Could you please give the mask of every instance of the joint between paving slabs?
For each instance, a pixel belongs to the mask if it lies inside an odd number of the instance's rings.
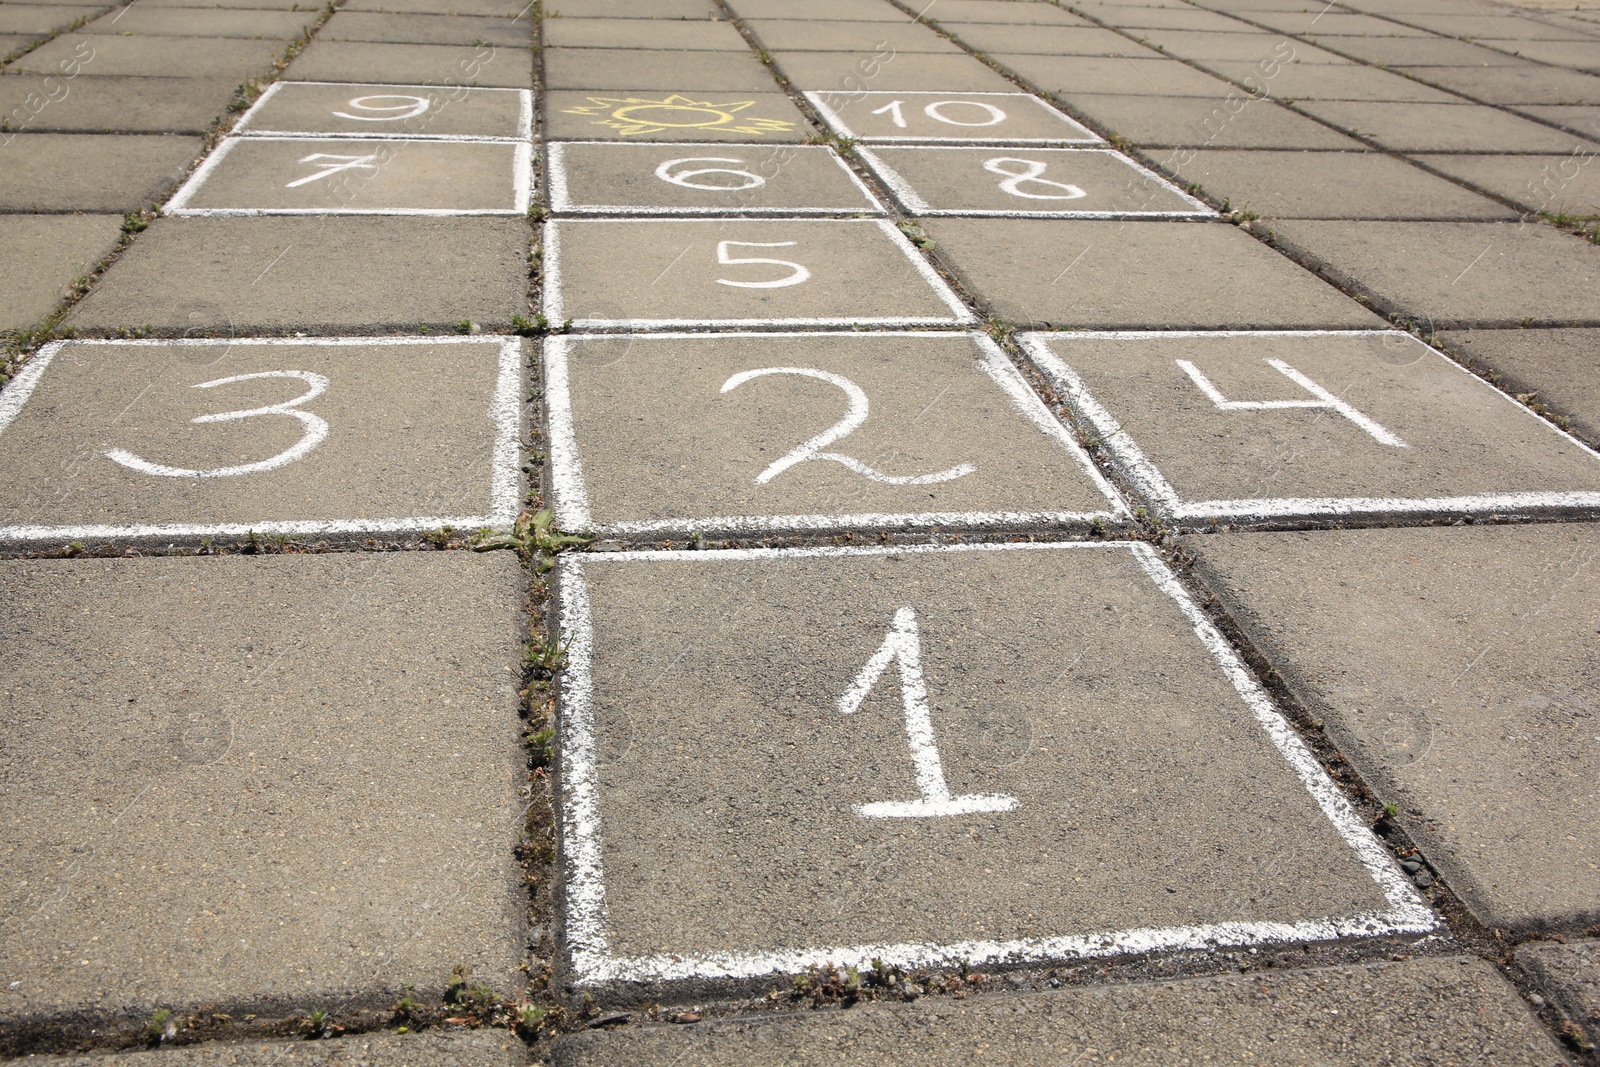
[[[117,2],[58,27],[47,34],[35,37],[23,45],[8,53],[0,53],[0,67],[3,67],[25,56],[57,38],[77,30],[90,22],[109,14],[118,8],[128,6],[134,0],[119,0]],[[18,132],[10,130],[6,121],[0,121],[0,135]]]

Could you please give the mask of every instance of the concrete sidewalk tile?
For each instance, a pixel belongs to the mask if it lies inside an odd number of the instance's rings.
[[[1423,163],[1514,202],[1527,211],[1546,211],[1554,214],[1585,217],[1600,216],[1600,168],[1590,166],[1595,153],[1587,148],[1565,155],[1532,156],[1520,155],[1446,155],[1430,154],[1420,158]]]
[[[838,134],[873,144],[903,142],[1005,144],[1059,144],[1104,143],[1096,134],[1039,97],[1024,92],[996,93],[938,91],[861,91],[845,96],[808,92],[806,96]]]
[[[528,230],[522,219],[446,218],[279,217],[275,218],[165,218],[154,221],[74,311],[70,323],[81,329],[108,331],[135,326],[181,331],[194,328],[193,313],[198,307],[236,333],[298,329],[331,332],[453,324],[463,319],[485,324],[504,323],[526,311]]]
[[[632,1067],[645,1062],[713,1067],[819,1067],[838,1063],[842,1049],[860,1062],[912,1061],[924,1067],[960,1067],[989,1060],[1019,1067],[1053,1067],[1076,1062],[1158,1067],[1176,1063],[1369,1063],[1435,1065],[1490,1061],[1510,1067],[1544,1067],[1567,1059],[1503,979],[1487,963],[1462,957],[1077,989],[1013,997],[998,995],[908,1005],[870,1004],[842,1012],[721,1021],[690,1027],[659,1026],[568,1036],[553,1051],[554,1067]]]
[[[230,79],[236,84],[267,73],[286,48],[285,40],[218,39],[150,36],[115,36],[75,33],[59,36],[8,66],[8,73],[60,74],[76,72],[85,76],[167,76],[177,69],[192,77]]]
[[[528,210],[532,180],[532,147],[524,143],[420,140],[348,140],[241,137],[224,139],[197,173],[164,206],[163,214],[218,215],[302,214],[521,215]]]
[[[1171,326],[1204,329],[1238,329],[1283,326],[1370,327],[1382,324],[1371,312],[1234,227],[1217,224],[1144,221],[1133,223],[1088,220],[930,219],[922,225],[935,244],[934,253],[1007,321],[1074,328]]]
[[[1600,376],[1596,376],[1596,352],[1600,350],[1600,330],[1592,329],[1497,330],[1446,331],[1439,336],[1446,348],[1466,358],[1472,365],[1491,369],[1501,374],[1501,386],[1516,394],[1535,393],[1539,402],[1572,419],[1575,434],[1600,447]]]
[[[1504,47],[1506,42],[1553,40],[1586,41],[1592,45],[1600,44],[1599,27],[1591,26],[1587,32],[1565,28],[1546,18],[1527,17],[1507,10],[1458,10],[1452,14],[1407,13],[1400,16],[1406,23],[1447,36],[1482,40]]]
[[[7,35],[0,35],[0,59],[22,49],[26,46],[31,46],[37,38],[33,36]]]
[[[138,77],[81,77],[64,83],[60,75],[7,75],[0,78],[0,116],[10,120],[12,131],[55,132],[205,133],[228,105],[240,82],[234,78]]]
[[[1600,73],[1600,40],[1589,38],[1584,40],[1519,40],[1514,44],[1498,41],[1484,40],[1484,44],[1521,57],[1535,64],[1546,64],[1573,68],[1591,73]]]
[[[801,51],[846,52],[870,54],[876,52],[909,53],[964,54],[959,47],[926,26],[910,23],[846,22],[815,22],[791,19],[748,20],[746,26],[753,31],[763,46],[776,53]]]
[[[1010,24],[1068,26],[1092,26],[1088,20],[1049,3],[999,3],[988,0],[936,0],[924,6],[918,4],[915,9],[923,12],[925,16],[953,30],[968,24]]]
[[[426,45],[314,40],[283,72],[286,80],[340,82],[365,84],[410,84],[512,88],[532,88],[532,54],[528,48],[497,48],[486,45]]]
[[[244,135],[347,134],[374,137],[480,137],[525,140],[531,135],[532,90],[404,85],[366,85],[277,82],[239,120],[233,132]]]
[[[1216,200],[1226,199],[1233,210],[1251,210],[1268,219],[1291,218],[1381,219],[1386,218],[1516,218],[1518,212],[1378,151],[1332,152],[1245,150],[1196,151],[1181,149],[1155,154],[1159,164],[1178,172],[1182,180],[1196,182]]]
[[[555,48],[544,51],[544,87],[548,90],[568,89],[639,92],[774,92],[772,72],[750,52],[720,51],[716,53],[641,49]]]
[[[1445,38],[1381,37],[1324,37],[1313,35],[1311,39],[1338,53],[1388,67],[1457,67],[1479,69],[1486,65],[1509,67],[1525,67],[1527,62],[1475,43]]]
[[[910,17],[892,5],[879,3],[864,4],[857,0],[804,0],[803,4],[796,0],[730,0],[729,6],[741,19],[791,19],[799,17],[830,22],[857,21],[909,23]]]
[[[1334,788],[1260,693],[1237,673],[1231,653],[1147,545],[1074,543],[915,548],[565,554],[560,567],[563,627],[572,644],[567,699],[559,705],[568,946],[577,985],[795,973],[813,965],[925,967],[1123,954],[1156,945],[1283,943],[1353,932],[1424,932],[1436,923],[1364,826],[1318,802]]]
[[[1261,77],[1252,67],[1213,63],[1208,65],[1219,74],[1245,81],[1254,75],[1257,81],[1245,83],[1250,87],[1264,86],[1268,94],[1280,101],[1317,100],[1386,101],[1458,104],[1463,103],[1460,98],[1402,76],[1359,64],[1296,64],[1283,66],[1271,79]]]
[[[1033,217],[1090,217],[1111,215],[1208,216],[1215,213],[1159,176],[1112,149],[980,148],[964,147],[857,148],[857,153],[891,189],[907,212],[914,215],[1001,215]]]
[[[721,18],[722,14],[714,0],[562,0],[559,13],[560,17],[586,18],[629,18],[665,20],[681,19],[694,20]],[[546,19],[557,17],[557,12],[553,9],[543,12]]]
[[[532,15],[530,0],[349,0],[341,7],[341,11],[376,11],[400,14],[428,14],[501,17],[515,19],[530,19]]]
[[[758,92],[740,89],[733,91],[671,93],[660,91],[609,94],[557,91],[546,93],[546,138],[553,140],[703,141],[710,139],[747,143],[756,139],[768,142],[801,142],[812,136],[812,125],[785,94],[777,91]]]
[[[92,21],[77,31],[87,34],[118,35],[143,35],[218,38],[256,38],[276,40],[284,43],[304,33],[315,24],[322,12],[314,10],[284,11],[221,10],[134,7],[130,5]]]
[[[1181,8],[1142,6],[1134,4],[1095,4],[1081,3],[1074,6],[1100,20],[1120,28],[1218,32],[1249,32],[1253,27],[1227,15],[1196,8]],[[989,7],[985,0],[977,0]]]
[[[30,37],[53,33],[81,18],[92,18],[105,9],[97,6],[42,5],[19,3],[8,3],[0,7],[0,34]],[[0,49],[1,55],[9,49]]]
[[[32,1056],[31,1061],[45,1067],[236,1067],[240,1064],[280,1065],[284,1067],[519,1067],[527,1062],[526,1045],[504,1029],[483,1029],[451,1032],[432,1030],[406,1034],[370,1033],[350,1035],[337,1040],[297,1041],[215,1042],[155,1050],[74,1056]]]
[[[1397,151],[1568,152],[1578,149],[1592,151],[1598,146],[1567,133],[1488,107],[1464,103],[1439,104],[1432,103],[1319,100],[1298,100],[1299,109]]]
[[[772,324],[815,325],[950,325],[971,322],[971,314],[892,224],[882,220],[749,219],[707,220],[619,219],[550,222],[545,231],[545,313],[553,323],[572,319],[577,327],[661,329]]]
[[[1268,32],[1191,32],[1171,30],[1133,31],[1152,47],[1160,46],[1167,54],[1221,68],[1226,63],[1252,66],[1258,77],[1265,71],[1275,72],[1287,66],[1353,66],[1353,61],[1303,42]]]
[[[161,8],[186,8],[190,9],[203,8],[259,10],[299,11],[304,5],[304,0],[138,0],[142,7],[150,9]]]
[[[1384,800],[1398,804],[1399,821],[1433,867],[1480,920],[1491,926],[1519,928],[1592,923],[1600,912],[1600,843],[1590,831],[1600,811],[1600,749],[1594,744],[1594,719],[1600,687],[1594,655],[1593,607],[1600,595],[1600,532],[1593,525],[1553,524],[1197,536],[1184,539],[1200,574],[1263,654]]]
[[[517,697],[523,632],[519,564],[507,554],[402,554],[12,561],[0,564],[0,643],[6,659],[3,767],[8,784],[5,907],[12,926],[0,951],[10,982],[0,998],[0,1015],[9,1025],[38,1017],[136,1015],[207,1004],[288,1014],[355,998],[394,998],[408,981],[428,1000],[441,995],[454,965],[472,965],[475,979],[505,992],[514,985],[526,894],[513,853],[521,822]]]
[[[1219,101],[1237,90],[1230,84],[1173,59],[1147,59],[1088,57],[1068,58],[1006,53],[989,57],[1044,91],[1075,103],[1077,94],[1132,94],[1158,96],[1211,98]]]
[[[1561,1004],[1569,1016],[1586,1027],[1591,1040],[1600,1040],[1600,942],[1589,940],[1558,944],[1548,943],[1529,944],[1519,948],[1516,955],[1519,962],[1533,972]]]
[[[1229,148],[1362,150],[1360,142],[1283,107],[1268,98],[1252,97],[1240,90],[1230,89],[1226,96],[1208,98],[1131,95],[1078,95],[1068,97],[1076,110],[1102,126],[1142,146],[1178,146],[1199,148]]]
[[[1025,344],[1117,464],[1160,513],[1181,521],[1273,521],[1287,518],[1427,515],[1600,509],[1600,457],[1407,333],[1377,331],[1364,333],[1254,333],[1032,334]]]
[[[486,44],[509,49],[526,48],[532,45],[532,19],[513,20],[500,17],[459,16],[341,11],[332,16],[317,34],[318,41],[353,41],[442,45],[473,45]]]
[[[555,142],[549,145],[548,189],[551,209],[557,213],[616,215],[728,215],[883,214],[884,209],[836,153],[827,146],[765,145],[665,145]]]
[[[1548,67],[1536,67],[1521,59],[1506,57],[1514,61],[1504,66],[1472,67],[1450,66],[1424,67],[1395,66],[1395,70],[1487,103],[1505,105],[1541,104],[1562,105],[1600,105],[1600,77],[1588,74]]]
[[[823,92],[829,100],[840,96],[849,97],[866,90],[986,92],[1015,92],[1017,86],[973,57],[927,53],[895,53],[875,51],[869,54],[854,52],[787,52],[774,57],[774,64],[797,89]]]
[[[1600,139],[1600,104],[1582,105],[1515,105],[1516,110],[1522,114],[1564,127],[1593,139]]]
[[[0,436],[0,540],[95,540],[154,535],[241,536],[248,531],[339,534],[509,525],[516,515],[516,397],[524,355],[518,339],[490,338],[352,340],[331,343],[228,340],[173,342],[69,342],[35,357],[9,392]],[[248,410],[258,416],[218,421],[210,415]]]
[[[981,53],[1012,54],[1037,54],[1061,56],[1087,56],[1145,58],[1157,58],[1159,53],[1111,31],[1095,26],[1071,27],[979,24],[975,23],[948,28],[967,46]]]
[[[202,141],[194,137],[50,134],[22,133],[0,150],[0,211],[55,211],[130,212],[144,209],[182,180],[202,152]]]
[[[1595,324],[1600,314],[1589,294],[1600,290],[1600,248],[1541,223],[1483,222],[1364,222],[1285,220],[1273,223],[1272,230],[1279,243],[1337,281],[1373,294],[1398,310],[1440,329],[1449,325],[1508,326],[1524,323]]]
[[[983,336],[936,333],[852,335],[810,334],[550,338],[546,346],[546,378],[551,416],[557,519],[564,528],[621,534],[690,530],[763,530],[946,525],[1075,525],[1116,520],[1126,514],[1072,437],[1032,393],[1001,351]],[[823,454],[806,442],[848,409],[862,420]]]
[[[0,214],[0,293],[0,331],[19,331],[36,325],[52,313],[80,276],[94,269],[121,239],[121,215],[22,215]]]
[[[651,20],[604,18],[583,19],[562,17],[545,21],[543,29],[546,48],[634,48],[654,50],[723,51],[746,53],[752,49],[731,23],[720,21]]]
[[[1415,38],[1435,39],[1436,35],[1429,30],[1365,14],[1334,11],[1308,5],[1295,13],[1285,12],[1253,11],[1248,14],[1249,21],[1287,33],[1323,36],[1341,36]]]

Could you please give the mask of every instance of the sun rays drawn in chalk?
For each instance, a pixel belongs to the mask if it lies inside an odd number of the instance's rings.
[[[772,133],[786,133],[794,129],[795,123],[782,120],[740,117],[740,113],[756,104],[754,100],[720,103],[673,94],[663,99],[588,97],[590,104],[566,109],[562,113],[601,117],[593,124],[609,127],[624,136],[658,133],[673,129],[713,129],[756,136]]]

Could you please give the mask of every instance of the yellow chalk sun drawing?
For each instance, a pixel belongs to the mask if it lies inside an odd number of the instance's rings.
[[[775,132],[788,132],[794,128],[794,123],[781,120],[742,117],[738,114],[755,105],[753,100],[719,103],[674,94],[663,99],[588,97],[590,104],[563,110],[566,114],[600,116],[594,124],[609,127],[624,136],[657,133],[672,129],[719,130],[757,136]]]

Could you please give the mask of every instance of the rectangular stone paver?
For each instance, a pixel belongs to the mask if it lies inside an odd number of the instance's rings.
[[[1301,100],[1297,104],[1304,111],[1398,151],[1454,151],[1566,153],[1578,149],[1594,150],[1597,146],[1567,134],[1493,108],[1463,103],[1441,104],[1327,100]]]
[[[188,172],[203,147],[198,138],[100,135],[20,134],[0,149],[0,211],[63,211],[126,212],[142,210],[169,190]]]
[[[553,323],[572,319],[578,328],[647,329],[753,325],[953,325],[973,322],[973,316],[893,224],[882,220],[844,221],[806,219],[698,220],[570,220],[548,223],[544,237],[545,313]]]
[[[735,92],[772,92],[772,73],[752,53],[725,51],[711,53],[663,50],[586,48],[582,49],[551,49],[544,51],[544,85],[546,89],[674,93]]]
[[[517,1067],[528,1062],[525,1043],[505,1029],[484,1029],[465,1031],[427,1030],[408,1034],[368,1033],[349,1035],[338,1040],[297,1041],[220,1042],[132,1052],[87,1054],[80,1056],[34,1056],[29,1059],[43,1067],[237,1067],[241,1064],[273,1065],[277,1067]]]
[[[898,24],[854,21],[822,21],[791,19],[750,19],[745,23],[764,47],[778,53],[805,51],[872,53],[884,50],[892,54],[939,53],[954,55],[962,53],[958,46],[929,28],[906,21]]]
[[[1530,64],[1526,60],[1485,49],[1477,49],[1507,60],[1504,65],[1418,67],[1396,66],[1394,70],[1489,104],[1513,105],[1530,104],[1600,104],[1600,78],[1589,74]]]
[[[461,85],[508,88],[531,88],[534,82],[528,48],[497,48],[491,45],[447,45],[336,41],[314,41],[285,69],[284,76],[291,80],[359,83],[363,85],[404,83],[455,86]]]
[[[811,125],[785,94],[764,85],[764,91],[671,92],[653,91],[602,93],[554,91],[545,94],[546,136],[553,140],[701,141],[705,140],[799,142],[811,137]]]
[[[697,20],[721,18],[722,14],[714,0],[562,0],[561,17],[596,18],[683,19]],[[553,17],[552,10],[544,12],[546,18]]]
[[[554,1067],[631,1067],[643,1063],[671,1063],[684,1067],[830,1067],[841,1062],[914,1062],[925,1067],[960,1067],[989,1061],[1019,1067],[1109,1064],[1160,1067],[1181,1063],[1368,1064],[1438,1065],[1492,1063],[1515,1067],[1543,1067],[1571,1062],[1489,964],[1463,957],[1446,959],[1075,989],[1016,997],[996,995],[904,1005],[870,1004],[844,1011],[577,1035],[564,1039],[553,1054]]]
[[[1126,518],[1126,511],[1067,431],[1038,400],[999,349],[984,334],[805,334],[550,339],[546,346],[546,384],[551,423],[557,517],[564,528],[623,533],[696,529],[791,529],[878,526],[1085,524]],[[820,431],[835,434],[825,447],[814,440]]]
[[[1159,53],[1126,37],[1100,27],[1086,26],[1068,26],[1000,25],[973,23],[951,28],[962,42],[979,52],[1002,54],[1035,54],[1066,57],[1077,56],[1105,56],[1135,58],[1156,58]]]
[[[1109,132],[1114,132],[1143,147],[1186,146],[1197,148],[1315,149],[1357,151],[1364,147],[1359,141],[1264,98],[1253,98],[1241,90],[1225,89],[1213,96],[1189,97],[1128,94],[1109,95],[1068,94],[1073,109]]]
[[[1074,102],[1077,94],[1101,94],[1200,97],[1216,102],[1239,90],[1220,79],[1173,59],[1148,59],[1089,57],[1058,58],[1020,53],[1008,53],[991,57],[1047,93],[1055,94],[1065,100]]]
[[[1071,328],[1165,326],[1217,329],[1275,326],[1371,327],[1382,324],[1372,313],[1230,225],[1191,222],[948,218],[927,220],[922,226],[934,243],[934,254],[1007,321],[1058,325]]]
[[[1600,807],[1600,748],[1596,746],[1600,683],[1594,651],[1600,534],[1593,525],[1552,525],[1215,535],[1185,539],[1202,576],[1312,714],[1326,721],[1333,738],[1383,799],[1399,805],[1398,820],[1459,897],[1489,926],[1521,928],[1593,922],[1600,909],[1600,843],[1592,832]]]
[[[372,137],[449,138],[486,138],[532,140],[533,97],[532,90],[404,85],[354,85],[338,83],[277,82],[240,119],[233,132],[244,135],[355,135]]]
[[[526,899],[514,858],[522,801],[518,798],[519,566],[508,554],[391,554],[4,562],[0,567],[0,646],[9,665],[2,683],[7,818],[5,912],[11,918],[0,956],[7,979],[0,1010],[7,1023],[70,1014],[148,1016],[205,1003],[240,1013],[323,1009],[345,998],[393,997],[410,981],[426,999],[438,998],[457,964],[471,965],[478,980],[508,990],[517,977],[517,936]]]
[[[80,19],[91,18],[100,14],[105,8],[96,6],[13,3],[7,3],[0,11],[0,34],[30,36],[40,36],[52,33]]]
[[[1261,943],[1430,929],[1435,923],[1380,846],[1342,807],[1333,786],[1146,545],[1084,543],[953,548],[613,553],[562,557],[562,625],[572,644],[560,722],[568,948],[578,984],[781,974],[821,964],[922,966],[1104,955],[1210,943]]]
[[[517,509],[517,408],[522,341],[496,338],[327,341],[72,342],[46,347],[0,396],[0,540],[85,540],[140,536],[242,536],[247,533],[356,534],[377,531],[510,525]],[[452,383],[446,394],[434,387],[442,379]]]
[[[56,38],[8,66],[8,72],[58,75],[76,70],[81,76],[168,76],[178,69],[198,78],[230,78],[235,84],[266,74],[288,45],[285,39],[260,40],[184,37],[88,35],[74,32]]]
[[[1528,211],[1575,216],[1600,216],[1600,167],[1589,166],[1596,154],[1584,148],[1563,155],[1428,155],[1420,159],[1424,164],[1510,200]]]
[[[154,8],[141,5],[124,7],[91,21],[80,29],[85,34],[139,35],[217,38],[252,38],[288,41],[308,31],[321,14],[316,10],[267,11]]]
[[[871,143],[918,142],[937,143],[1028,143],[1051,144],[1100,143],[1100,137],[1037,97],[1022,93],[947,92],[896,91],[859,92],[845,98],[809,92],[805,94],[838,134]]]
[[[732,23],[718,21],[652,20],[609,18],[560,18],[545,20],[543,29],[546,48],[623,48],[747,52],[751,49]]]
[[[555,142],[548,146],[550,164],[548,186],[551,209],[557,213],[617,215],[721,215],[884,214],[884,207],[836,153],[826,146],[702,144],[621,144],[613,142]]]
[[[8,119],[12,132],[83,132],[204,133],[225,109],[240,82],[230,77],[197,78],[177,77],[80,77],[64,84],[59,75],[7,75],[0,78],[0,118]]]
[[[1284,517],[1518,512],[1600,507],[1600,457],[1408,334],[1377,331],[1352,333],[1090,334],[1026,335],[1025,344],[1126,474],[1163,514],[1191,522],[1220,518],[1249,521]]]
[[[796,89],[817,91],[829,108],[844,106],[861,91],[1013,92],[1016,85],[971,56],[927,53],[892,53],[884,49],[867,52],[785,52],[774,57],[774,64]]]
[[[79,277],[93,270],[116,245],[121,236],[122,217],[117,215],[0,215],[0,276],[7,280],[0,288],[0,331],[18,331],[37,325],[54,311]]]
[[[405,14],[342,11],[333,15],[317,34],[319,41],[355,41],[444,45],[470,45],[487,44],[510,50],[526,48],[532,44],[531,20],[455,15]]]
[[[1600,375],[1595,374],[1595,353],[1600,350],[1600,329],[1520,329],[1498,330],[1447,331],[1438,336],[1445,346],[1475,366],[1498,372],[1501,386],[1517,394],[1534,393],[1541,403],[1572,419],[1574,431],[1593,445],[1600,445]]]
[[[1539,943],[1522,946],[1517,953],[1517,960],[1534,973],[1555,997],[1570,1017],[1586,1028],[1591,1041],[1600,1039],[1600,942],[1589,940],[1567,944]]]

